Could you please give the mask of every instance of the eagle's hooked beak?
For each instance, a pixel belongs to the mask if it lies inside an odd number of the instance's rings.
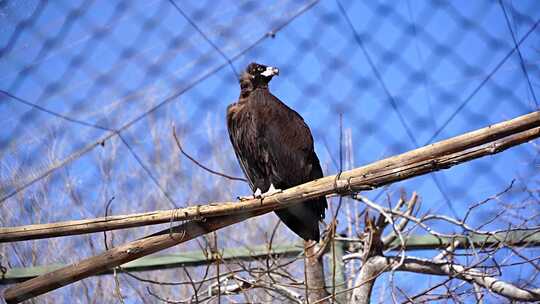
[[[265,71],[261,73],[262,76],[269,77],[279,75],[279,69],[274,67],[267,67]]]

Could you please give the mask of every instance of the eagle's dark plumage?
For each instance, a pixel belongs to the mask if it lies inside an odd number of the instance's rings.
[[[322,170],[317,156],[314,151],[313,139],[310,131],[303,119],[298,113],[291,109],[269,92],[268,85],[273,76],[278,74],[278,69],[254,63],[250,63],[240,79],[241,92],[239,100],[227,108],[227,124],[230,137],[236,155],[253,191],[259,190],[263,192],[271,191],[271,184],[277,189],[285,189],[322,177]],[[293,231],[305,240],[312,240],[319,241],[319,227],[318,222],[324,218],[327,201],[322,197],[315,200],[300,203],[288,208],[275,211],[280,219]]]

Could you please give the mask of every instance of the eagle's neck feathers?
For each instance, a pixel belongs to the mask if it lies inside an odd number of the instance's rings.
[[[255,103],[267,102],[268,100],[267,98],[263,98],[263,96],[272,94],[269,92],[268,85],[260,85],[260,86],[242,89],[240,94],[239,103]]]

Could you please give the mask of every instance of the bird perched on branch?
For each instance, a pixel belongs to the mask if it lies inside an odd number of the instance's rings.
[[[319,178],[323,176],[319,160],[314,151],[312,134],[301,116],[270,93],[268,85],[272,77],[279,74],[279,69],[255,63],[250,63],[239,79],[241,90],[239,100],[227,107],[227,123],[229,135],[237,157],[255,197],[266,197],[282,190]],[[325,197],[299,203],[287,208],[275,211],[279,218],[294,232],[305,240],[320,241],[319,221],[324,219],[327,202]]]

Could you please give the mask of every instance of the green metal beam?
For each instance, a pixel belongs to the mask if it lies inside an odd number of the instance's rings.
[[[451,238],[439,238],[432,235],[419,235],[406,238],[405,243],[406,250],[438,249],[448,247],[457,240],[459,244],[456,248],[460,249],[473,248],[483,248],[496,246],[500,244],[501,242],[510,246],[521,247],[536,247],[540,246],[540,230],[514,230],[507,232],[500,232],[490,236],[481,234],[476,234],[472,233],[467,236]],[[400,247],[400,240],[396,238],[390,247]]]
[[[448,247],[456,240],[460,241],[458,249],[470,248],[472,244],[474,248],[483,248],[496,246],[500,244],[500,240],[509,245],[519,247],[540,247],[540,230],[517,230],[508,232],[502,232],[492,236],[472,234],[467,237],[449,238],[438,238],[432,235],[409,236],[406,241],[406,251],[421,250],[428,250]],[[210,257],[206,257],[200,249],[177,254],[155,255],[147,256],[125,264],[120,267],[128,271],[144,271],[173,268],[185,266],[194,266],[205,265],[213,261]],[[24,281],[66,266],[59,264],[51,265],[9,269],[4,273],[0,273],[0,284],[6,284]],[[240,260],[252,260],[268,256],[268,246],[255,246],[251,248],[228,248],[221,251],[223,261],[230,262]],[[271,254],[283,257],[293,257],[303,254],[303,245],[286,244],[272,245]],[[396,250],[400,245],[399,240],[395,240],[389,247]],[[337,252],[340,256],[342,246],[336,246]],[[102,274],[112,273],[111,270]],[[338,277],[343,276],[340,272]],[[337,269],[342,272],[341,267]]]
[[[336,285],[335,286],[336,297],[332,300],[337,304],[343,304],[347,303],[347,293],[343,292],[347,289],[346,283],[345,264],[343,260],[343,256],[345,255],[345,250],[346,242],[337,241],[330,245],[330,248],[326,255],[329,261],[330,267],[327,271],[326,280],[327,292],[332,295],[334,290],[332,286]],[[335,261],[336,265],[334,267],[334,253],[335,255]],[[334,268],[335,270],[335,274],[333,274]],[[335,277],[335,283],[334,280],[334,275]]]
[[[146,271],[173,268],[205,265],[214,261],[211,256],[207,257],[200,249],[195,251],[188,251],[177,254],[163,254],[146,256],[120,266],[127,271]],[[5,274],[0,273],[0,284],[6,284],[24,281],[66,266],[61,264],[50,264],[52,265],[8,269]],[[220,252],[222,261],[228,262],[245,260],[244,261],[267,257],[269,254],[268,246],[255,246],[251,248],[244,247],[242,248],[226,248]],[[271,256],[289,257],[293,257],[303,253],[303,245],[272,245]],[[109,274],[114,271],[111,270],[100,274]]]

